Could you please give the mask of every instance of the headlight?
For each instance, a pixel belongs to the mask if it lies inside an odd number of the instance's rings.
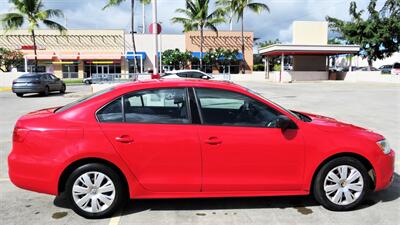
[[[389,154],[391,150],[390,146],[387,140],[385,138],[384,140],[378,141],[377,144],[382,150],[384,154]]]

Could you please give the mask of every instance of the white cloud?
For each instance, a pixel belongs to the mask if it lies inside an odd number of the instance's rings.
[[[294,20],[324,20],[327,15],[344,19],[348,19],[349,0],[256,0],[265,3],[270,7],[271,13],[265,12],[259,15],[249,12],[245,13],[245,30],[255,32],[255,37],[265,40],[280,38],[282,42],[291,42],[291,25]],[[94,28],[106,28],[123,29],[130,30],[130,8],[129,1],[123,3],[118,7],[114,7],[104,10],[101,8],[106,4],[107,0],[44,0],[45,6],[49,8],[58,8],[63,10],[67,18],[69,28],[89,29]],[[182,26],[179,24],[172,24],[170,19],[177,15],[174,10],[185,6],[184,0],[158,0],[158,11],[159,19],[163,24],[163,33],[178,33],[182,31]],[[141,5],[137,3],[136,10],[137,14],[135,18],[137,26],[141,25]],[[4,0],[0,2],[0,13],[4,13],[9,11],[10,5]],[[370,0],[356,0],[359,9],[364,9]],[[146,6],[147,22],[147,27],[151,20],[151,6]],[[218,27],[224,31],[230,27],[226,24]],[[384,0],[378,0],[378,9],[383,5]],[[234,29],[239,30],[241,24],[234,24]]]

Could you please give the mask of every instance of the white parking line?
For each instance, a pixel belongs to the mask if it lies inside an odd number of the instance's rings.
[[[122,212],[119,212],[115,214],[110,220],[109,225],[119,225],[120,220]]]

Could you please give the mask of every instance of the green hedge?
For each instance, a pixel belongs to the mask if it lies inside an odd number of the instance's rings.
[[[65,79],[63,80],[66,85],[72,85],[83,84],[83,79]]]

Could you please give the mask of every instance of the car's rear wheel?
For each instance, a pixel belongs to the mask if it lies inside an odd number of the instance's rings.
[[[126,193],[121,177],[113,169],[98,163],[91,163],[78,167],[69,177],[66,183],[66,194],[73,210],[78,214],[84,217],[93,219],[98,218],[102,218],[110,216],[123,205],[126,199]]]
[[[357,159],[350,157],[340,157],[330,161],[319,170],[314,183],[314,195],[317,201],[329,210],[340,211],[349,210],[354,208],[362,202],[366,194],[369,190],[371,178],[369,177],[368,172],[364,165]]]
[[[24,94],[22,93],[17,93],[15,94],[19,97],[23,97]]]
[[[66,90],[66,86],[67,85],[63,84],[60,91],[61,94],[64,94]]]
[[[88,80],[86,80],[83,82],[87,85],[90,85],[92,83]]]

